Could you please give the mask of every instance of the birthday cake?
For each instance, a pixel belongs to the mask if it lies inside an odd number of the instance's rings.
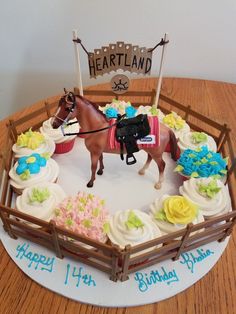
[[[171,175],[174,180],[181,174],[188,179],[175,188],[175,193],[160,190],[156,196],[148,200],[145,205],[138,209],[131,207],[121,210],[117,207],[115,213],[109,213],[102,195],[102,189],[99,190],[102,198],[80,188],[76,193],[64,193],[64,189],[68,191],[69,187],[59,175],[60,160],[65,156],[53,156],[55,145],[64,143],[61,129],[52,127],[52,119],[46,120],[41,127],[41,133],[29,130],[19,136],[12,149],[18,159],[9,172],[9,183],[17,194],[23,194],[16,198],[15,210],[48,222],[48,227],[53,222],[61,233],[57,234],[63,254],[74,254],[86,263],[83,257],[90,258],[89,249],[101,255],[103,263],[107,261],[113,265],[117,265],[117,270],[113,272],[112,280],[117,280],[120,276],[127,277],[125,263],[133,267],[140,266],[144,260],[151,263],[153,257],[162,260],[165,255],[177,253],[181,246],[181,242],[188,231],[190,247],[192,242],[197,243],[193,236],[198,235],[199,239],[204,239],[205,222],[213,221],[210,226],[214,231],[214,219],[228,213],[231,209],[230,195],[227,188],[220,179],[226,176],[227,170],[227,159],[223,158],[220,153],[216,153],[215,141],[205,133],[190,131],[189,125],[175,111],[165,115],[160,109],[152,105],[144,106],[133,105],[129,102],[114,100],[100,109],[99,118],[104,118],[104,123],[125,114],[127,120],[143,114],[148,116],[148,121],[153,118],[166,125],[168,130],[172,130],[178,139],[178,144],[182,152]],[[27,222],[27,217],[19,219],[24,224],[39,229],[37,225]],[[104,270],[93,254],[92,259],[98,269]],[[81,245],[86,250],[86,255],[78,255]],[[70,129],[68,133],[78,131],[78,124]],[[142,169],[144,174],[151,160],[148,160]],[[94,106],[86,101],[86,105],[93,110],[97,110]],[[74,136],[66,138],[65,142],[76,140]],[[104,167],[100,160],[99,170],[101,175]],[[89,238],[89,245],[83,242],[83,237]],[[54,183],[59,176],[60,186]],[[73,244],[72,248],[67,248],[67,242]],[[85,138],[85,147],[89,146]],[[74,173],[65,173],[73,177]],[[88,173],[83,169],[84,176]],[[46,146],[52,141],[53,145]],[[196,228],[200,224],[202,228]]]

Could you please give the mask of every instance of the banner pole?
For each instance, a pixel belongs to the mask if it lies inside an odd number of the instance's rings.
[[[158,78],[158,82],[156,91],[156,95],[155,99],[154,106],[155,107],[157,108],[159,100],[160,93],[162,81],[163,72],[164,58],[165,60],[166,46],[167,44],[168,43],[164,44],[162,48],[162,52],[160,64],[159,74]],[[167,42],[169,40],[168,37],[168,33],[165,33],[164,38],[164,42]]]
[[[79,50],[78,43],[74,42],[74,49],[75,53],[76,65],[77,76],[76,81],[77,85],[79,88],[80,95],[83,96],[83,92],[82,79],[81,73],[80,60]],[[76,40],[78,37],[77,30],[73,30],[73,40]]]

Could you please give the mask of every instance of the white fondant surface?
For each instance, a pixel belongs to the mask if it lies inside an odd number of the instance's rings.
[[[72,259],[66,258],[62,260],[55,257],[54,253],[40,246],[20,238],[16,240],[11,239],[3,230],[0,225],[0,238],[8,253],[21,270],[34,280],[45,287],[69,298],[79,301],[100,306],[115,307],[143,305],[163,300],[175,295],[189,287],[204,276],[214,265],[220,257],[227,245],[228,239],[221,243],[213,242],[191,251],[180,257],[178,261],[167,260],[130,275],[129,281],[115,283],[109,280],[108,275]],[[166,167],[164,184],[161,190],[154,190],[154,184],[157,178],[157,167],[153,161],[144,176],[139,176],[137,172],[142,166],[146,158],[145,153],[140,152],[136,155],[138,162],[132,166],[128,166],[120,160],[119,155],[104,155],[105,170],[103,175],[97,177],[93,188],[89,189],[85,186],[90,177],[90,157],[83,144],[83,140],[78,139],[72,151],[66,154],[53,156],[60,166],[60,175],[58,181],[67,194],[75,195],[80,189],[98,195],[106,200],[107,207],[112,214],[118,210],[135,209],[148,211],[150,204],[158,197],[164,194],[176,194],[182,182],[181,177],[172,171],[176,164],[170,160],[169,155],[165,154]],[[32,256],[40,257],[42,262],[32,261]],[[44,260],[49,261],[46,266]]]

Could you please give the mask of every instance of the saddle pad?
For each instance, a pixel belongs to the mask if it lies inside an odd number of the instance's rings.
[[[160,144],[160,127],[159,120],[157,116],[148,116],[148,120],[150,128],[150,134],[145,138],[146,140],[144,145],[144,143],[140,144],[140,140],[137,141],[138,146],[140,149],[143,148],[149,148],[158,147]],[[120,143],[116,140],[115,135],[115,127],[113,127],[109,129],[108,138],[108,145],[109,149],[113,150],[114,149],[120,149]],[[111,125],[115,123],[117,119],[112,119],[109,121],[109,125]],[[155,141],[153,142],[149,142],[150,139],[151,141],[151,137]]]

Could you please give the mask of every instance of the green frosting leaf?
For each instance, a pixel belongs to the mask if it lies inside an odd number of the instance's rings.
[[[46,159],[47,160],[49,160],[50,156],[50,153],[46,152],[39,155],[42,155],[40,156]]]
[[[25,180],[24,181],[29,179],[30,177],[30,173],[29,169],[27,169],[19,176],[21,180]]]
[[[158,116],[159,110],[154,106],[156,105],[153,105],[150,110],[151,115],[156,116]]]
[[[210,183],[206,184],[204,184],[200,183],[198,186],[198,192],[202,195],[212,199],[221,189],[221,187],[218,187],[215,179],[211,180]]]
[[[179,165],[174,169],[174,172],[183,172],[181,171],[185,168],[183,166]]]
[[[192,172],[191,176],[192,178],[196,178],[200,176],[199,175],[197,172]]]
[[[193,132],[191,136],[192,143],[196,144],[203,143],[207,141],[207,135],[203,132]]]
[[[214,165],[218,165],[218,162],[216,161],[210,161],[209,164]]]
[[[32,192],[31,193],[28,198],[29,202],[30,203],[39,202],[37,203],[42,203],[50,197],[50,193],[48,189],[49,188],[41,188],[43,189],[37,188],[33,188]]]
[[[103,231],[106,235],[108,232],[109,234],[110,228],[109,222],[107,222],[103,224]]]
[[[84,219],[82,222],[82,225],[83,223],[84,227],[89,228],[93,225],[92,224],[91,220],[87,219]]]
[[[65,221],[65,225],[69,227],[71,227],[73,224],[73,220],[71,218],[67,218]]]
[[[201,160],[202,164],[204,164],[208,163],[208,162],[207,158],[203,157]]]
[[[135,214],[131,209],[128,215],[128,219],[125,223],[128,229],[131,229],[143,227],[144,225],[140,218],[136,215]]]
[[[98,207],[93,209],[92,214],[94,217],[98,217],[100,213],[100,209]]]
[[[227,174],[227,170],[223,169],[219,171],[221,172],[219,173],[226,174]]]
[[[156,212],[154,216],[155,219],[158,220],[164,221],[168,221],[165,213],[163,209],[161,209],[161,210]]]
[[[60,209],[58,208],[57,207],[54,211],[55,216],[58,217],[60,216]]]

